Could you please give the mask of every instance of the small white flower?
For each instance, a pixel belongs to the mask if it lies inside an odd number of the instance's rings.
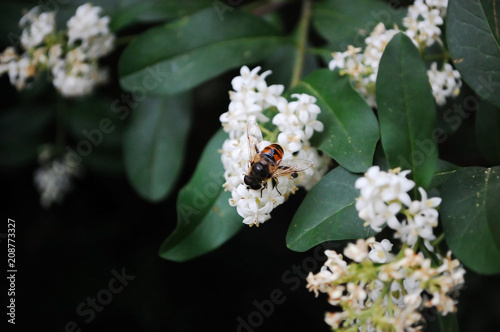
[[[358,239],[356,243],[357,244],[349,243],[347,246],[344,250],[344,255],[349,258],[357,262],[361,262],[362,261],[368,257],[368,246],[374,243],[375,239],[372,237],[366,240],[362,239]]]
[[[325,322],[333,329],[337,329],[342,321],[343,321],[348,317],[348,313],[343,311],[344,312],[327,312],[325,315]]]
[[[444,23],[442,15],[445,13],[439,8],[431,8],[421,0],[416,0],[413,5],[409,6],[407,15],[403,20],[403,26],[407,27],[406,34],[415,41],[420,48],[432,46],[436,41],[442,44],[440,37],[441,33],[441,29],[439,27]]]
[[[347,51],[343,52],[335,52],[332,54],[333,58],[334,59],[330,61],[329,65],[329,69],[333,71],[337,68],[341,70],[345,69],[347,67],[347,63],[346,58],[349,62],[349,59],[354,59],[356,55],[357,54],[363,49],[361,48],[356,48],[351,45],[349,45]]]
[[[74,61],[70,61],[66,60],[58,60],[52,68],[53,82],[54,87],[64,96],[69,97],[77,97],[86,95],[91,93],[96,85],[100,84],[107,81],[108,75],[106,70],[100,69],[96,63],[90,63]]]
[[[313,167],[307,169],[303,172],[299,173],[300,183],[306,190],[310,190],[323,176],[329,170],[329,166],[332,160],[327,154],[323,154],[309,144],[303,144],[297,155],[297,158],[305,159],[310,161],[313,163]]]
[[[49,34],[53,32],[55,27],[55,13],[51,12],[44,12],[40,13],[40,7],[36,6],[30,10],[27,14],[22,17],[19,23],[20,27],[24,29],[21,36],[21,43],[24,49],[29,50],[41,44],[45,37]]]
[[[369,253],[369,257],[373,262],[378,263],[386,263],[394,260],[394,255],[389,252],[392,250],[393,245],[389,240],[385,239],[380,242],[376,242],[371,245],[372,249]]]
[[[355,184],[355,188],[360,189],[361,196],[356,200],[356,208],[361,219],[365,220],[366,224],[371,226],[377,232],[381,231],[381,227],[386,223],[392,228],[392,225],[398,225],[399,223],[396,216],[404,205],[409,206],[412,202],[407,192],[414,187],[415,183],[405,177],[410,171],[399,172],[398,170],[388,173],[380,170],[379,166],[372,166],[366,171],[365,176],[356,180]]]
[[[255,90],[262,80],[265,80],[265,77],[269,75],[272,72],[267,71],[262,74],[263,78],[258,74],[261,68],[260,66],[255,67],[251,72],[247,66],[243,66],[240,70],[240,76],[235,77],[231,82],[234,91],[240,92],[244,89],[249,90]]]
[[[442,8],[447,8],[448,4],[448,0],[426,0],[426,4],[431,7]]]
[[[34,182],[36,187],[40,193],[40,204],[45,208],[49,208],[54,203],[61,203],[65,195],[72,189],[73,183],[73,178],[81,173],[81,170],[77,167],[71,167],[65,162],[63,157],[63,160],[53,160],[43,165],[34,172]]]
[[[430,84],[431,84],[432,92],[437,104],[443,106],[446,102],[446,98],[451,97],[455,97],[459,94],[462,83],[460,75],[458,71],[453,69],[451,65],[447,63],[444,64],[442,70],[437,70],[437,62],[433,62],[430,68],[427,72]]]
[[[90,41],[90,39],[95,37],[109,34],[109,24],[110,18],[106,16],[100,18],[100,14],[103,8],[87,3],[78,7],[74,16],[70,18],[67,24],[68,30],[69,44],[74,45],[77,40],[81,41],[82,45],[87,45]]]
[[[23,89],[26,85],[28,80],[34,77],[36,73],[36,67],[31,63],[31,59],[28,54],[24,54],[17,60],[12,60],[7,64],[7,68],[9,77],[11,84],[15,86],[19,90]]]
[[[223,113],[219,118],[225,131],[229,133],[229,137],[233,139],[237,138],[246,133],[246,127],[248,119],[263,123],[269,120],[263,113],[262,115],[263,110],[271,106],[277,106],[282,100],[281,94],[285,86],[279,85],[275,85],[267,86],[265,79],[272,71],[267,71],[259,75],[258,72],[262,67],[257,67],[250,71],[249,67],[243,66],[240,71],[240,76],[233,78],[232,83],[233,91],[229,91],[230,101],[228,112]]]
[[[408,294],[412,294],[416,293],[420,294],[422,291],[421,285],[421,281],[412,276],[409,276],[403,280],[403,285]]]
[[[320,272],[316,274],[312,274],[312,272],[310,272],[306,279],[307,283],[307,287],[310,291],[314,291],[316,298],[319,294],[319,292],[325,293],[328,289],[327,285],[331,282],[335,280],[335,276],[326,266],[322,266]]]
[[[421,195],[421,201],[416,200],[411,203],[408,209],[409,217],[400,224],[390,227],[397,231],[395,237],[400,238],[404,242],[414,246],[419,237],[427,241],[434,240],[433,228],[437,227],[438,223],[438,212],[435,208],[440,204],[442,198],[436,197],[428,199],[427,194],[423,188],[418,188]]]
[[[375,78],[378,71],[379,63],[386,46],[397,32],[399,31],[395,29],[386,29],[384,24],[381,21],[375,28],[370,35],[365,40],[366,47],[363,53],[364,55],[364,64],[371,67],[373,71]]]
[[[0,53],[0,63],[4,63],[5,64],[13,60],[15,60],[19,57],[18,56],[14,48],[10,46],[5,49],[4,52]]]
[[[293,153],[299,151],[302,147],[302,143],[304,138],[304,134],[302,131],[298,130],[293,132],[285,134],[286,133],[280,133],[278,136],[278,143],[285,149]]]
[[[114,34],[109,33],[105,35],[93,37],[86,46],[85,51],[87,59],[96,59],[104,56],[110,53],[114,48],[114,42],[115,38]]]
[[[257,226],[271,218],[270,214],[274,207],[284,202],[284,196],[275,193],[276,191],[269,188],[265,188],[261,191],[252,190],[248,190],[244,184],[240,184],[232,193],[232,197],[230,200],[230,205],[236,206],[238,214],[243,217],[243,223],[251,226],[255,224]]]

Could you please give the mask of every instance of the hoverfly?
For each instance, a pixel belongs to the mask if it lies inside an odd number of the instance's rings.
[[[298,175],[298,172],[304,171],[314,164],[308,160],[295,158],[291,159],[283,160],[284,152],[282,146],[276,143],[267,146],[260,151],[257,145],[263,140],[261,131],[257,123],[250,119],[247,124],[247,133],[249,149],[249,160],[250,166],[248,172],[244,177],[244,182],[247,186],[247,189],[257,190],[261,190],[261,196],[263,191],[267,186],[268,181],[270,178],[274,189],[274,186],[280,195],[281,195],[277,187],[278,182],[277,178],[288,175],[295,179]]]

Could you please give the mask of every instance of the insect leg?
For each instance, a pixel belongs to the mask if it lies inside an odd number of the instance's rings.
[[[277,178],[272,178],[272,182],[273,188],[276,188],[277,192],[281,195],[282,195],[278,188],[278,185],[279,183]]]
[[[266,182],[262,185],[261,192],[261,199],[262,197],[262,193],[265,188],[267,188],[267,182]]]

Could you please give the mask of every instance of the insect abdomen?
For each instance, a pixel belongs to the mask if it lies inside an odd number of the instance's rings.
[[[271,144],[263,149],[261,153],[261,156],[265,157],[267,161],[273,165],[273,166],[278,164],[279,162],[283,157],[284,152],[282,147],[278,144]]]

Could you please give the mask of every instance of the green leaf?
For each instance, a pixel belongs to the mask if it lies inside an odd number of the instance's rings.
[[[190,100],[188,95],[176,95],[165,98],[148,98],[140,102],[132,114],[130,123],[125,133],[123,144],[125,167],[129,180],[140,196],[151,201],[161,200],[169,194],[179,175],[186,150],[186,141],[191,118]]]
[[[125,122],[110,106],[114,101],[110,98],[105,97],[98,95],[94,95],[87,98],[76,100],[61,100],[58,105],[60,112],[65,118],[68,130],[73,139],[76,143],[68,145],[65,149],[70,153],[75,162],[82,162],[84,166],[96,172],[108,175],[122,175],[124,171],[121,148]]]
[[[307,93],[317,98],[317,105],[322,109],[318,119],[324,123],[325,129],[317,138],[313,137],[313,144],[336,160],[342,166],[352,172],[363,172],[372,165],[373,157],[376,145],[379,138],[379,129],[377,120],[372,110],[361,96],[352,87],[347,77],[341,77],[337,72],[333,72],[327,69],[323,69],[314,72],[294,87],[292,93]]]
[[[477,143],[481,154],[494,164],[500,164],[500,109],[485,101],[481,101],[476,114],[475,125],[475,131]]]
[[[313,23],[315,28],[328,42],[330,47],[334,50],[342,51],[346,49],[348,45],[361,46],[364,44],[364,40],[372,31],[378,23],[383,22],[387,28],[392,28],[395,23],[401,26],[402,19],[406,13],[406,10],[394,9],[387,1],[361,0],[340,1],[334,0],[329,0],[315,3],[313,8],[312,15]]]
[[[87,140],[92,146],[92,155],[96,148],[103,147],[114,149],[118,149],[122,143],[122,136],[125,123],[110,107],[114,100],[110,98],[95,95],[79,100],[67,100],[61,101],[59,107],[63,107],[64,114],[70,134],[77,141]],[[81,156],[85,159],[88,156]]]
[[[458,325],[457,315],[453,313],[449,313],[445,316],[443,316],[439,314],[437,314],[437,318],[439,323],[440,331],[443,332],[459,332],[459,323]]]
[[[487,168],[477,167],[469,167],[458,170],[454,175],[449,177],[442,187],[441,195],[443,199],[441,206],[441,218],[447,243],[455,255],[469,268],[479,273],[492,274],[500,272],[500,210],[497,205],[500,200],[500,167]]]
[[[274,47],[285,41],[270,24],[257,17],[235,10],[220,18],[214,8],[208,8],[190,16],[184,17],[164,26],[152,28],[135,39],[130,43],[121,55],[118,66],[121,86],[126,90],[134,92],[140,90],[148,94],[159,95],[172,94],[190,89],[201,83],[230,69],[261,60],[273,52]]]
[[[376,85],[376,96],[380,125],[382,145],[391,168],[401,167],[403,169],[410,169],[417,188],[420,187],[427,188],[434,174],[438,157],[437,145],[432,134],[436,118],[436,107],[426,72],[426,68],[416,47],[406,35],[399,33],[388,44],[381,59]]]
[[[431,183],[429,186],[430,189],[439,187],[451,176],[456,173],[456,172],[460,167],[456,165],[441,159],[438,159],[436,166],[436,170],[433,178],[432,179]]]
[[[450,2],[447,10],[446,29],[447,44],[454,63],[463,78],[472,89],[481,97],[500,107],[500,47],[499,43],[500,33],[500,26],[497,13],[500,13],[500,2],[481,0],[456,0]]]
[[[111,30],[115,32],[128,25],[135,22],[149,22],[170,20],[182,16],[188,15],[204,8],[213,6],[213,2],[208,2],[205,0],[194,0],[186,1],[168,0],[164,1],[152,0],[138,2],[130,0],[127,0],[120,3],[120,7],[111,15],[111,21],[110,26]]]
[[[160,257],[174,261],[185,261],[204,254],[217,248],[237,233],[242,227],[241,217],[236,213],[236,208],[229,205],[228,200],[231,196],[231,193],[223,190],[224,176],[223,178],[224,169],[218,152],[228,135],[221,129],[214,136],[207,145],[202,155],[194,174],[186,186],[180,191],[177,201],[177,224],[176,228],[163,243],[160,249]]]
[[[358,176],[349,172],[341,167],[337,167],[322,178],[308,193],[293,218],[286,236],[286,242],[288,247],[293,250],[302,252],[307,250],[322,242],[332,240],[342,240],[364,238],[376,233],[371,228],[363,226],[363,221],[358,217],[358,213],[355,207],[356,198],[360,195],[359,190],[355,189],[354,184]]]

